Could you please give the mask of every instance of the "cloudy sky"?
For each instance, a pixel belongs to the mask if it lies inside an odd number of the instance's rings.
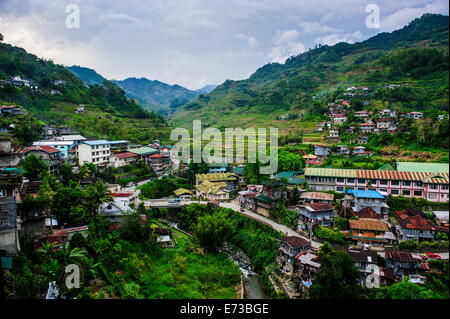
[[[356,42],[363,40],[379,32],[396,30],[426,12],[448,14],[448,0],[237,0],[27,0],[0,0],[0,31],[5,37],[5,42],[25,48],[29,52],[65,65],[79,65],[93,68],[108,79],[121,79],[132,76],[159,80],[172,84],[176,83],[194,90],[208,84],[219,84],[228,79],[245,79],[259,67],[270,62],[284,62],[286,58],[312,48],[317,44],[333,44],[341,41]],[[66,8],[71,4],[78,5],[80,13],[80,28],[66,28],[67,15]],[[367,5],[376,4],[380,10],[380,28],[367,28],[366,19],[374,11],[366,12]]]

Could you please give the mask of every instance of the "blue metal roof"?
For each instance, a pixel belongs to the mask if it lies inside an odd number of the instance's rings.
[[[352,194],[356,197],[359,198],[375,198],[382,199],[386,198],[379,192],[374,190],[353,190],[351,189],[347,191],[349,192],[347,193]]]
[[[108,144],[119,144],[128,143],[131,141],[123,140],[117,140],[115,141],[108,141]]]
[[[93,146],[91,145],[98,145],[109,144],[109,141],[105,140],[94,140],[90,141],[83,141],[83,143]]]

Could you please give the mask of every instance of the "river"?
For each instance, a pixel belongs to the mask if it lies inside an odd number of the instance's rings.
[[[249,258],[240,250],[233,248],[229,245],[225,244],[222,250],[228,254],[228,255],[239,267],[243,276],[243,283],[245,290],[245,299],[266,299],[267,297],[262,287],[261,278],[259,274],[255,272],[253,268]]]

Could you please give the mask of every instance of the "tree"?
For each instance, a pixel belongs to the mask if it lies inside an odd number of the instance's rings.
[[[45,176],[48,172],[49,168],[47,162],[44,161],[41,157],[34,154],[32,154],[23,159],[19,166],[25,170],[25,174],[23,174],[31,180],[31,181],[35,181],[40,179]]]
[[[362,293],[362,288],[358,282],[360,275],[359,271],[356,269],[349,254],[345,252],[333,250],[330,245],[326,245],[326,247],[321,247],[320,254],[320,269],[309,291],[310,297],[313,299],[351,299],[360,298]]]
[[[149,227],[145,227],[147,226],[142,224],[142,218],[138,210],[130,210],[124,213],[124,222],[122,223],[121,234],[124,239],[132,241],[144,241],[148,239],[150,234],[149,231]]]
[[[382,299],[440,299],[444,297],[438,294],[438,293],[428,289],[424,286],[410,282],[408,277],[405,277],[401,282],[385,287],[381,288],[377,294],[375,298]]]
[[[211,252],[215,252],[224,242],[231,234],[231,225],[228,219],[228,214],[222,211],[218,211],[210,215],[206,215],[202,217],[199,217],[196,225],[194,228],[195,232],[200,243],[207,251]]]
[[[3,42],[4,38],[4,37],[0,32],[0,42]]]

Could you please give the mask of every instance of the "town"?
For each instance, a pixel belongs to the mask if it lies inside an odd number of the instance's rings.
[[[111,199],[100,203],[97,212],[108,219],[110,232],[120,229],[129,211],[138,208],[143,220],[147,218],[143,212],[164,209],[175,211],[196,203],[210,206],[227,208],[270,227],[279,232],[276,268],[271,276],[274,288],[292,298],[305,298],[321,266],[321,251],[324,245],[330,245],[337,251],[344,251],[350,255],[353,264],[360,273],[359,284],[367,288],[381,288],[406,279],[413,283],[424,284],[432,270],[434,260],[448,259],[448,210],[438,208],[448,204],[449,163],[428,163],[396,162],[394,167],[386,165],[377,170],[325,168],[319,166],[332,151],[332,147],[313,145],[314,152],[303,156],[306,166],[297,171],[281,171],[264,179],[261,184],[249,184],[246,165],[223,162],[204,165],[203,172],[195,174],[191,185],[186,181],[183,187],[162,192],[155,197],[142,196],[145,189],[137,186],[160,179],[185,178],[192,164],[180,162],[177,151],[170,145],[162,145],[156,140],[148,145],[137,145],[130,141],[89,140],[67,127],[44,126],[41,138],[26,146],[12,146],[9,139],[1,139],[1,209],[2,213],[0,241],[5,260],[12,260],[21,250],[20,238],[31,234],[35,249],[40,249],[50,242],[54,250],[59,250],[78,233],[84,234],[90,228],[85,224],[63,223],[64,218],[52,215],[52,210],[45,206],[29,208],[28,199],[41,195],[45,173],[58,176],[68,167],[72,174],[82,173],[87,167],[97,170],[97,176],[88,175],[79,180],[82,187],[104,181]],[[167,249],[177,244],[172,232],[179,228],[175,222],[167,222],[153,229],[158,245]],[[138,167],[151,178],[126,178],[114,184],[106,173],[112,170],[130,172]],[[403,208],[390,207],[390,203],[401,206],[396,200],[399,195],[402,200],[420,199],[427,204],[421,207]],[[22,116],[26,111],[16,105],[1,105],[3,117]],[[282,218],[274,218],[274,211],[295,214],[287,224]],[[340,147],[337,152],[343,156],[349,156]],[[48,171],[36,174],[39,169]]]

